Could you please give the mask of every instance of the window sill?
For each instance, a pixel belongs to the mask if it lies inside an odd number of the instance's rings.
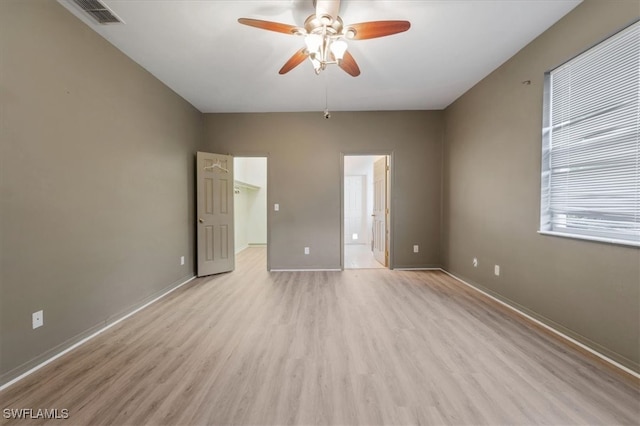
[[[622,240],[609,238],[590,236],[578,234],[556,232],[554,231],[538,231],[538,234],[545,235],[568,238],[597,242],[610,244],[627,246],[636,248],[640,247],[640,241],[635,242],[635,241]]]

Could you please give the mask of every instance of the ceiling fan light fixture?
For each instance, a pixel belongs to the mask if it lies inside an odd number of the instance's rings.
[[[321,72],[322,68],[322,63],[320,60],[316,59],[315,55],[310,55],[309,58],[312,64],[313,64],[314,70],[317,75]]]
[[[339,14],[340,0],[314,0],[315,13],[308,16],[304,22],[304,27],[298,27],[293,25],[276,22],[250,18],[239,18],[238,23],[261,29],[292,35],[304,36],[305,46],[298,50],[284,65],[279,71],[281,75],[287,73],[300,64],[307,58],[312,62],[316,75],[326,69],[328,65],[334,64],[353,77],[360,76],[360,70],[353,56],[348,50],[348,40],[362,40],[383,37],[407,31],[411,26],[410,21],[392,20],[371,21],[352,24],[345,26]]]
[[[332,42],[330,46],[331,53],[333,54],[334,58],[338,61],[342,60],[346,51],[348,46],[347,45],[346,41],[345,41],[341,39],[337,39]]]
[[[323,39],[321,35],[317,34],[307,34],[305,37],[305,43],[310,54],[318,53],[319,52],[323,42]]]

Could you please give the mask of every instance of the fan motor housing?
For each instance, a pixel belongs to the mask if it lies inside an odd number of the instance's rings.
[[[323,28],[327,28],[326,29],[328,35],[336,35],[341,34],[343,27],[343,23],[342,19],[338,15],[334,20],[331,16],[327,15],[319,17],[315,14],[312,14],[305,20],[304,27],[309,34],[322,34]]]

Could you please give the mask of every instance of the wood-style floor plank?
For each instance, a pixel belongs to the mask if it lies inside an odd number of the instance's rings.
[[[239,254],[235,273],[197,279],[0,393],[0,409],[69,409],[69,419],[52,423],[80,425],[182,425],[222,424],[255,425],[495,424],[583,424],[604,425],[640,423],[640,391],[634,382],[624,380],[588,357],[544,333],[439,271],[350,270],[341,272],[266,272],[264,248],[250,248]],[[1,417],[1,424],[46,424],[47,420],[12,420]]]

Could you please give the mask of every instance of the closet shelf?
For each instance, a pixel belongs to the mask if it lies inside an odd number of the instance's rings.
[[[253,190],[259,190],[260,188],[260,186],[253,185],[248,183],[237,180],[234,180],[234,186],[237,187]]]

